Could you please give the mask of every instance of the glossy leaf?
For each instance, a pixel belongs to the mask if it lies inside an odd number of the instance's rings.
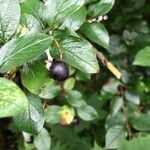
[[[64,34],[61,34],[59,37],[60,41],[60,45],[63,51],[63,57],[66,62],[71,65],[79,69],[84,72],[89,73],[95,73],[99,72],[99,68],[98,63],[96,57],[96,52],[93,48],[90,43],[83,39],[76,37],[69,36]],[[51,54],[52,54],[56,57],[58,57],[58,49],[53,44],[53,49],[51,49]]]
[[[135,59],[133,63],[134,65],[145,66],[150,66],[150,46],[145,47],[144,49],[142,49],[136,54]]]
[[[91,17],[95,18],[93,17],[97,18],[96,17],[104,15],[109,12],[112,8],[114,4],[115,0],[101,0],[93,4],[89,5],[89,8],[88,13]]]
[[[24,64],[32,60],[36,57],[44,53],[44,52],[50,45],[52,41],[51,37],[43,34],[38,34],[36,35],[30,35],[18,38],[19,39],[13,39],[3,46],[0,50],[0,72],[5,72],[9,70]]]
[[[14,122],[18,129],[19,129],[25,132],[37,135],[42,129],[44,124],[44,113],[42,104],[40,98],[37,97],[33,95],[28,93],[27,95],[28,97],[28,110],[23,113],[18,114],[15,118],[14,116]]]
[[[24,30],[22,29],[26,30],[23,28],[26,28],[28,34],[32,34],[37,33],[42,31],[41,25],[39,21],[33,16],[29,14],[23,14],[21,17],[21,26],[22,24],[21,29]],[[20,32],[22,33],[21,30]]]
[[[52,79],[50,79],[48,72],[46,68],[42,62],[37,61],[33,63],[31,63],[29,64],[24,66],[22,71],[21,74],[21,79],[24,86],[25,87],[32,93],[35,94],[40,94],[45,84],[52,81]]]
[[[25,95],[17,85],[13,82],[9,80],[4,78],[0,78],[0,118],[14,116],[26,110],[27,108],[28,101]]]
[[[50,150],[51,144],[51,138],[48,132],[45,128],[43,128],[38,136],[35,136],[34,141],[35,146],[37,149],[38,150],[44,150],[42,149],[46,150]]]
[[[20,10],[19,1],[17,0],[1,0],[0,3],[0,39],[1,37],[3,41],[7,41],[15,32],[16,31],[20,21]]]
[[[62,24],[65,20],[67,18],[80,8],[81,8],[84,3],[84,0],[60,0],[62,1],[58,0],[47,0],[45,3],[46,8],[45,8],[47,12],[45,12],[49,15],[48,18],[48,22],[50,26],[52,29],[56,28]]]
[[[74,31],[78,30],[85,20],[86,18],[86,8],[85,7],[81,7],[80,9],[76,11],[71,15],[67,18],[63,24],[63,25],[71,30],[75,30]]]
[[[95,23],[87,23],[83,24],[83,25],[80,30],[81,30],[82,33],[86,35],[84,36],[86,36],[92,41],[98,44],[107,49],[108,49],[109,45],[109,35],[107,31],[104,26],[100,23],[99,23],[93,22]]]

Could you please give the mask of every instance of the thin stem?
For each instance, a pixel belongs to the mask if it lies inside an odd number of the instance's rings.
[[[124,91],[125,91],[123,86],[121,86],[120,89],[121,95],[123,99],[123,104],[122,109],[125,116],[125,121],[128,133],[129,140],[132,139],[133,135],[130,125],[128,114],[128,112],[125,105],[125,96]]]
[[[129,139],[129,140],[132,139],[133,135],[130,125],[128,115],[128,113],[125,106],[124,107],[124,103],[122,109],[125,116],[125,121],[128,133]]]
[[[57,49],[58,47],[59,52],[60,60],[63,60],[63,55],[62,57],[63,52],[61,47],[59,43],[55,37],[54,36],[54,41],[56,45]]]

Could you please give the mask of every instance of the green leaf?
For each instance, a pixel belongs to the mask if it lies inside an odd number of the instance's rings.
[[[43,128],[40,133],[39,135],[34,137],[34,142],[35,146],[37,149],[38,150],[50,150],[51,144],[51,138],[48,132],[45,128]]]
[[[106,146],[105,144],[106,149],[117,149],[119,146],[120,141],[125,137],[125,135],[124,128],[122,126],[116,125],[116,126],[109,128],[106,134],[106,139],[105,140]]]
[[[0,3],[0,39],[1,37],[3,41],[7,41],[15,32],[19,24],[20,20],[20,10],[19,1],[17,0],[1,0]]]
[[[63,59],[69,64],[75,67],[84,72],[89,73],[95,73],[99,72],[99,67],[98,62],[96,58],[96,52],[93,48],[91,44],[85,40],[77,37],[73,37],[65,34],[61,34],[61,36],[57,39],[60,39],[59,43],[63,51]],[[56,57],[58,57],[58,49],[53,44],[53,49],[51,49],[51,53]]]
[[[149,140],[150,142],[150,136],[142,137],[138,136],[140,137],[134,138],[133,139],[129,141],[125,140],[122,140],[118,149],[119,150],[140,150],[144,149],[145,150],[149,150],[150,144]]]
[[[85,20],[86,18],[86,13],[87,15],[85,6],[83,7],[82,7],[71,15],[71,16],[68,17],[63,24],[63,25],[71,30],[74,30],[75,31],[79,29],[82,24]]]
[[[43,98],[44,99],[52,99],[56,97],[59,93],[61,91],[61,87],[58,85],[54,85],[54,84],[50,82],[51,83],[46,84],[41,91],[41,94],[40,92],[39,97]]]
[[[86,121],[91,121],[97,118],[98,116],[97,112],[96,111],[93,107],[88,105],[84,105],[84,106],[77,108],[77,113],[81,119],[82,119]]]
[[[118,87],[120,83],[117,79],[111,78],[110,78],[107,83],[107,84],[104,85],[103,88],[104,91],[112,94],[116,94],[118,91]]]
[[[48,72],[45,66],[44,67],[44,63],[37,61],[33,62],[35,63],[31,63],[29,64],[24,66],[22,71],[21,74],[21,79],[23,84],[31,93],[36,94],[40,94],[42,89],[46,83],[51,82],[52,82],[52,79],[50,79]]]
[[[38,34],[36,35],[30,35],[18,38],[19,39],[13,39],[4,45],[0,50],[0,72],[4,73],[11,69],[15,67],[17,67],[32,60],[36,57],[44,53],[44,52],[50,45],[52,41],[52,38],[49,36],[42,34]]]
[[[85,36],[86,36],[92,41],[98,44],[107,49],[108,49],[109,45],[109,35],[107,31],[104,26],[100,23],[92,22],[94,23],[87,23],[83,24],[81,28],[80,27],[81,32],[85,34]]]
[[[92,18],[96,18],[96,17],[104,15],[109,12],[112,8],[114,4],[115,0],[101,0],[93,4],[89,5],[88,12],[89,16],[94,17]]]
[[[47,120],[44,120],[48,123],[52,124],[56,124],[60,122],[62,118],[62,114],[61,113],[63,109],[63,108],[59,106],[53,106],[55,105],[51,106],[48,106],[45,110],[45,119]]]
[[[133,63],[134,65],[145,66],[150,66],[150,46],[148,46],[142,49],[136,54],[135,59]]]
[[[82,106],[86,105],[85,101],[82,99],[82,96],[80,92],[79,91],[71,90],[69,91],[67,91],[67,93],[66,98],[68,103],[73,106],[77,108],[81,107]]]
[[[127,100],[137,105],[141,104],[140,103],[140,97],[136,94],[132,92],[126,91],[125,94],[126,101]]]
[[[31,15],[37,16],[37,13],[40,7],[40,3],[42,3],[38,0],[31,0],[33,1],[29,0],[23,0],[23,2],[21,4],[21,9],[22,13],[33,14]]]
[[[136,113],[134,112],[130,114],[129,117],[129,121],[130,123],[133,127],[134,128],[137,130],[142,131],[150,131],[150,116],[146,114],[142,113]]]
[[[33,16],[29,14],[23,14],[21,17],[21,26],[22,24],[23,28],[26,28],[27,32],[27,33],[34,34],[32,33],[37,33],[41,31],[42,31],[41,25],[40,24],[38,20]]]
[[[65,82],[64,85],[64,89],[65,91],[72,90],[74,88],[75,84],[75,80],[72,76],[72,78],[68,78]]]
[[[62,1],[58,0],[47,0],[45,3],[46,8],[45,8],[47,12],[45,12],[49,15],[48,18],[48,22],[50,26],[52,29],[56,28],[62,24],[65,20],[66,19],[76,11],[80,8],[81,8],[84,3],[84,0],[60,0]]]
[[[37,135],[42,129],[44,124],[44,114],[43,107],[41,101],[41,99],[36,96],[32,94],[29,93],[27,94],[29,102],[28,103],[28,110],[23,113],[18,114],[15,118],[14,116],[14,122],[17,128],[21,130],[22,131],[33,134]]]
[[[26,110],[27,108],[27,103],[28,101],[25,95],[17,85],[13,82],[4,78],[0,78],[0,86],[1,84],[0,89],[0,118],[14,116]]]
[[[117,97],[119,96],[115,97],[114,97],[112,101],[112,107],[111,105],[112,111],[112,115],[115,116],[119,111],[122,107],[123,105],[123,101],[122,97]]]
[[[124,126],[125,122],[125,115],[120,111],[115,115],[112,114],[108,115],[108,116],[106,120],[105,127],[107,130],[112,127],[117,125],[121,125]]]

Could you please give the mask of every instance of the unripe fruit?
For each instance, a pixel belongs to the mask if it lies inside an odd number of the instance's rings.
[[[54,59],[51,65],[49,70],[50,74],[53,78],[54,79],[58,81],[63,81],[67,79],[69,75],[69,69],[67,65],[64,61],[60,60],[56,60]]]

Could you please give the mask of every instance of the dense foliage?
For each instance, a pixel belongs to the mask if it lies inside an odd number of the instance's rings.
[[[150,25],[148,21],[150,13],[150,4],[148,0],[63,0],[0,0],[0,104],[0,149],[5,150],[35,150],[98,150],[107,149],[134,150],[149,150],[150,132],[150,49]],[[54,68],[50,70],[51,63],[59,59],[62,66],[67,64],[62,80],[68,76],[67,67],[69,65],[69,76],[64,82],[56,81],[61,79],[58,72],[54,75]]]

